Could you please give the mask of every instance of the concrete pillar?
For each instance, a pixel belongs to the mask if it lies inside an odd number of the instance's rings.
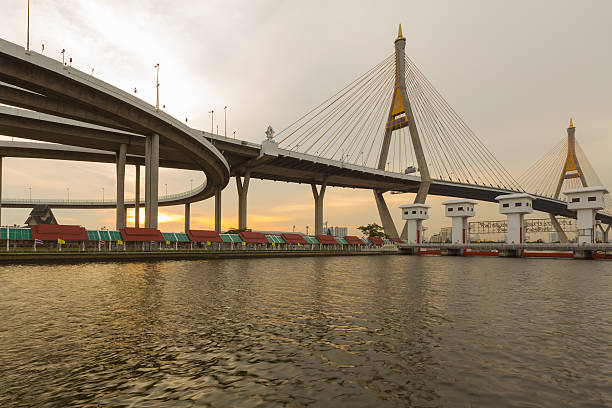
[[[600,186],[593,186],[567,190],[563,192],[567,199],[569,209],[577,212],[577,231],[578,229],[577,240],[577,244],[588,244],[595,243],[596,227],[596,211],[605,208],[604,199],[604,195],[608,194],[608,190]]]
[[[522,193],[514,193],[516,194],[500,195],[495,198],[499,203],[499,210],[501,214],[507,215],[507,225],[506,244],[521,244],[525,242],[524,219],[525,214],[529,214],[533,212],[532,202],[535,197]]]
[[[185,206],[185,214],[184,218],[185,224],[185,233],[187,233],[190,229],[190,203],[187,203],[183,206]]]
[[[315,205],[315,235],[324,234],[323,227],[323,219],[324,199],[327,183],[325,179],[318,191],[316,184],[311,184]]]
[[[158,191],[159,169],[159,135],[155,133],[146,137],[145,150],[145,226],[148,228],[157,228],[158,224]]]
[[[420,204],[415,204],[401,205],[402,213],[402,218],[407,221],[407,239],[408,243],[421,243],[423,240],[423,230],[422,221],[429,219],[428,212],[430,206],[424,204]]]
[[[140,203],[140,165],[135,165],[135,196],[134,219],[134,227],[139,229],[140,225],[140,219],[139,215]]]
[[[222,232],[221,231],[221,212],[222,208],[221,195],[221,187],[217,186],[216,188],[215,197],[215,231],[218,233]]]
[[[390,238],[398,238],[398,234],[392,218],[390,214],[389,210],[384,199],[383,192],[379,191],[374,191],[374,195],[379,214],[384,231]]]
[[[247,200],[248,190],[250,178],[250,171],[246,171],[243,177],[236,175],[236,183],[238,192],[239,204],[239,217],[238,228],[242,230],[247,229]]]
[[[125,205],[124,201],[125,181],[125,170],[127,146],[126,144],[121,144],[116,154],[116,226],[116,230],[126,227]]]
[[[474,207],[477,203],[472,200],[461,199],[459,200],[454,200],[446,201],[442,203],[445,207],[445,216],[452,218],[452,235],[451,242],[454,244],[465,244],[469,243],[469,231],[468,218],[475,216]]]

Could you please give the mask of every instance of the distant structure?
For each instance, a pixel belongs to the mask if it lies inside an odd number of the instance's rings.
[[[48,224],[57,225],[58,223],[53,213],[48,205],[35,205],[25,222],[26,225],[31,226],[44,224]]]
[[[332,226],[334,227],[329,227],[325,229],[325,234],[328,235],[336,237],[343,237],[347,235],[348,235],[348,228],[346,227]]]

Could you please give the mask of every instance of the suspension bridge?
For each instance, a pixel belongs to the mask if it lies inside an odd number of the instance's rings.
[[[145,226],[156,228],[158,205],[185,205],[185,230],[189,229],[190,203],[215,196],[215,230],[221,230],[221,194],[232,176],[236,179],[239,208],[239,228],[247,228],[247,200],[250,178],[311,184],[315,206],[315,233],[322,234],[324,197],[327,186],[367,189],[372,191],[386,233],[395,239],[399,235],[384,198],[384,192],[416,193],[415,203],[424,203],[428,195],[467,198],[492,202],[501,194],[526,191],[534,196],[533,209],[550,214],[552,224],[559,224],[556,217],[576,218],[558,193],[578,183],[584,186],[601,184],[583,152],[575,142],[575,128],[570,124],[567,138],[523,175],[516,180],[451,107],[405,53],[406,42],[400,28],[394,47],[394,53],[277,133],[270,132],[261,144],[229,138],[192,128],[130,94],[76,69],[0,39],[0,104],[0,134],[38,141],[0,143],[0,157],[25,157],[115,163],[117,168],[117,192],[114,200],[44,200],[49,206],[67,208],[116,208],[118,229],[126,226],[125,208],[145,206]],[[204,181],[197,188],[168,197],[158,195],[157,179],[159,167],[202,170]],[[141,199],[138,185],[133,199],[125,200],[125,165],[136,165],[138,181],[141,165],[145,167],[145,197]],[[38,199],[13,199],[1,197],[2,207],[30,207],[42,201]],[[604,224],[612,224],[611,206],[595,216]]]

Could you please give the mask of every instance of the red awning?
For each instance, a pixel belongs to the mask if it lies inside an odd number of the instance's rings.
[[[32,239],[38,239],[44,241],[57,241],[57,239],[61,239],[65,241],[87,241],[87,235],[84,227],[73,225],[62,225],[41,224],[37,225],[31,226],[31,231]]]
[[[369,237],[370,242],[375,245],[384,245],[384,242],[382,238],[380,237]]]
[[[398,238],[389,238],[389,240],[395,243],[402,243],[402,240]]]
[[[302,235],[293,233],[284,233],[286,234],[281,234],[281,236],[285,242],[285,243],[290,244],[307,244],[307,242]]]
[[[337,245],[338,243],[332,236],[328,235],[315,235],[316,239],[323,245]]]
[[[240,232],[239,234],[242,240],[243,241],[247,243],[257,243],[266,244],[270,242],[268,240],[263,233],[257,232]]]
[[[354,236],[345,236],[344,239],[351,245],[362,245],[363,243],[358,237]]]
[[[165,241],[160,231],[156,229],[152,228],[123,228],[119,230],[121,235],[124,242],[143,242],[150,241],[161,242]]]
[[[220,236],[216,231],[202,230],[188,230],[187,234],[190,240],[194,242],[223,242]]]

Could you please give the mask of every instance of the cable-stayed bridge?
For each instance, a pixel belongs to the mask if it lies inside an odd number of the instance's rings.
[[[0,134],[51,143],[43,147],[40,143],[0,144],[0,156],[107,162],[117,163],[117,200],[90,200],[60,200],[49,202],[51,206],[69,208],[117,208],[117,228],[125,226],[125,207],[144,205],[148,214],[156,214],[158,205],[185,204],[186,224],[188,228],[190,203],[215,196],[215,228],[220,231],[221,209],[221,192],[230,177],[236,178],[239,201],[239,228],[247,228],[247,197],[250,178],[311,184],[315,202],[315,232],[322,232],[324,195],[327,186],[372,189],[385,230],[392,237],[398,234],[382,194],[387,191],[416,193],[416,202],[425,202],[428,194],[467,198],[495,202],[495,196],[511,192],[532,192],[516,181],[454,111],[404,53],[405,43],[401,30],[395,43],[395,53],[278,133],[268,132],[269,138],[261,144],[232,139],[193,129],[127,93],[75,69],[7,42],[0,40],[0,103],[10,106],[0,107]],[[170,197],[158,196],[156,183],[158,167],[203,170],[205,177],[202,186]],[[133,200],[124,200],[125,164],[145,165],[145,198],[141,201],[138,190]],[[536,194],[533,209],[566,217],[576,216],[559,197]],[[2,206],[32,207],[38,200],[2,199]],[[612,216],[601,212],[596,217],[606,224],[612,224]]]

